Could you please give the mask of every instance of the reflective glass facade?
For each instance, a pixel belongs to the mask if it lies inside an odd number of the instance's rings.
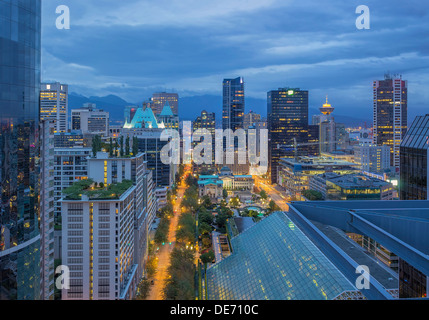
[[[279,88],[281,89],[268,92],[267,103],[268,126],[269,138],[269,160],[271,183],[278,183],[278,171],[279,161],[281,157],[294,157],[294,148],[292,147],[287,150],[278,147],[278,146],[293,145],[294,143],[293,139],[296,138],[297,143],[307,143],[309,139],[308,128],[308,91],[298,89],[286,88]],[[308,148],[298,147],[298,153],[304,155],[314,154]]]
[[[40,239],[38,219],[38,183],[39,179],[38,164],[38,129],[39,107],[40,71],[41,13],[41,0],[0,0],[0,168],[1,197],[0,208],[0,299],[38,299],[40,290]]]
[[[233,251],[232,255],[211,267],[207,271],[207,287],[209,300],[328,300],[335,299],[344,292],[358,291],[344,276],[290,219],[283,212],[276,212],[232,239],[231,243]]]
[[[244,87],[244,83],[243,78],[239,78],[233,79],[225,79],[223,82],[223,130],[230,129],[234,131],[238,129],[243,129],[244,125],[244,114],[245,106]]]

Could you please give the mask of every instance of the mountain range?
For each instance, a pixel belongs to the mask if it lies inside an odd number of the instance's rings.
[[[179,116],[181,120],[186,120],[193,121],[196,117],[200,115],[202,110],[210,112],[215,112],[217,121],[221,121],[222,117],[222,97],[214,95],[201,95],[197,96],[179,97]],[[110,113],[111,120],[117,120],[111,122],[121,122],[124,118],[124,107],[133,105],[136,106],[141,106],[142,102],[136,103],[129,102],[115,95],[110,95],[103,97],[93,96],[87,97],[73,92],[69,94],[69,110],[82,107],[84,103],[94,103],[100,108]],[[263,117],[266,117],[266,111],[267,105],[266,100],[248,97],[246,99],[246,112],[252,111],[259,114]],[[371,121],[357,118],[352,116],[340,115],[334,114],[335,121],[346,124],[348,126],[365,126],[365,121],[370,128]],[[310,123],[312,115],[320,114],[319,108],[313,108],[309,107],[309,115]]]

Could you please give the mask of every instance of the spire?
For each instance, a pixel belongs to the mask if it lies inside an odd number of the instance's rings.
[[[334,110],[334,109],[328,101],[328,94],[326,97],[326,102],[323,106],[323,107],[318,110],[320,110],[322,114],[326,115],[330,115]]]

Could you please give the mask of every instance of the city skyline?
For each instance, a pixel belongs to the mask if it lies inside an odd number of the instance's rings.
[[[224,78],[245,77],[247,97],[264,99],[268,91],[284,86],[301,87],[310,91],[309,107],[318,107],[328,93],[339,114],[353,114],[371,118],[372,95],[371,84],[387,72],[400,73],[409,80],[410,99],[408,108],[419,115],[429,97],[424,88],[429,81],[426,70],[429,59],[423,33],[428,27],[428,6],[420,3],[418,12],[410,4],[397,1],[387,8],[377,3],[370,4],[371,14],[371,30],[356,30],[356,5],[333,1],[320,8],[308,9],[307,3],[273,1],[263,3],[252,1],[243,6],[241,2],[211,4],[199,4],[189,1],[167,6],[166,2],[150,5],[144,1],[134,1],[119,5],[112,1],[104,1],[102,13],[95,3],[68,2],[71,14],[71,30],[56,30],[55,25],[55,2],[43,4],[43,24],[42,81],[56,80],[69,84],[71,92],[103,96],[113,93],[130,102],[140,101],[159,91],[177,92],[182,97],[206,94],[221,95],[218,84]],[[145,12],[139,16],[129,12]],[[90,45],[96,40],[97,46]],[[98,59],[101,53],[104,59]]]
[[[37,0],[0,0],[0,300],[165,300],[160,312],[172,315],[235,315],[229,309],[239,307],[239,316],[254,314],[262,300],[429,300],[429,112],[427,106],[429,78],[425,72],[429,58],[425,41],[429,5],[411,7],[397,0],[390,1],[390,6],[350,4],[334,0],[317,8],[307,0],[213,1],[129,0],[126,4],[112,0],[60,3]],[[246,300],[247,306],[217,304],[205,309],[207,300]],[[186,301],[200,307],[183,307],[175,301]]]

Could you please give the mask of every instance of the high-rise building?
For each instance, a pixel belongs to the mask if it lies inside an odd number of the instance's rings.
[[[159,115],[162,111],[167,102],[168,102],[171,108],[174,115],[178,115],[179,114],[178,110],[179,110],[178,104],[179,106],[179,95],[176,93],[170,93],[163,92],[159,93],[154,93],[152,99],[152,104],[147,105],[149,104],[143,105],[151,107],[155,115]]]
[[[40,298],[40,256],[41,238],[39,226],[39,169],[37,161],[39,157],[39,107],[41,47],[41,0],[24,0],[22,1],[1,1],[0,18],[0,170],[1,197],[0,208],[0,300],[31,300]]]
[[[106,153],[99,152],[96,157],[89,158],[89,181],[75,185],[74,189],[81,187],[77,192],[65,192],[65,196],[62,200],[62,214],[65,219],[62,232],[63,240],[62,261],[70,267],[70,289],[62,289],[62,300],[127,300],[135,297],[138,285],[143,275],[144,267],[147,260],[148,242],[148,228],[154,217],[156,208],[154,198],[151,174],[147,169],[141,153],[130,158],[121,158],[111,157]]]
[[[168,101],[167,101],[163,108],[161,113],[157,116],[157,118],[159,122],[159,127],[162,128],[176,130],[180,129],[179,128],[179,119],[177,115],[178,114],[174,114]]]
[[[68,85],[62,84],[57,82],[55,83],[45,83],[41,84],[40,99],[40,120],[42,121],[46,120],[55,122],[55,132],[68,132]]]
[[[170,142],[166,141],[161,141],[161,134],[164,129],[154,128],[124,128],[122,133],[124,137],[129,136],[132,141],[132,137],[138,137],[139,151],[144,153],[144,159],[147,163],[148,168],[153,171],[153,180],[156,187],[170,187],[174,184],[176,171],[177,171],[177,165],[163,163],[161,157],[161,150]]]
[[[400,182],[399,187],[401,200],[429,200],[428,174],[429,160],[428,154],[429,150],[429,114],[416,117],[412,124],[401,145],[400,150]]]
[[[429,200],[429,194],[428,177],[429,170],[429,114],[416,117],[404,138],[400,147],[400,180],[399,187],[401,200]],[[429,277],[427,276],[404,260],[401,259],[399,265],[399,276],[400,284],[399,293],[401,298],[412,298],[425,296],[429,289]]]
[[[109,128],[109,112],[105,112],[104,110],[96,108],[96,104],[85,104],[83,108],[71,110],[72,118],[72,130],[80,130],[84,134],[96,134],[108,137],[110,133]]]
[[[59,202],[62,197],[62,191],[70,186],[77,181],[85,180],[88,176],[88,164],[87,159],[92,153],[92,148],[80,147],[64,148],[58,147],[60,148],[54,148],[54,193],[55,215],[57,222],[61,221],[61,203]]]
[[[40,203],[40,211],[41,249],[40,253],[41,259],[40,267],[41,269],[41,298],[45,300],[54,300],[54,208],[54,150],[52,147],[54,139],[54,134],[56,123],[53,121],[40,121]]]
[[[325,152],[331,153],[336,150],[336,124],[333,117],[331,115],[334,109],[328,101],[328,98],[326,98],[326,103],[319,109],[323,115],[320,116],[319,131],[320,153],[327,153]]]
[[[126,106],[124,109],[124,117],[126,122],[130,123],[132,120],[138,108],[137,106]]]
[[[391,148],[391,166],[399,170],[400,162],[400,145],[407,131],[407,102],[408,86],[407,81],[402,80],[402,76],[398,75],[393,76],[386,74],[384,80],[380,80],[374,81],[373,86],[374,116],[374,144],[381,146],[386,145]]]
[[[254,126],[255,126],[256,123],[261,121],[261,115],[253,112],[254,111],[250,111],[249,113],[244,114],[243,119],[243,128],[247,130],[249,127]]]
[[[267,109],[268,120],[269,152],[269,171],[271,183],[277,183],[278,179],[278,171],[279,161],[281,157],[292,157],[299,154],[302,149],[297,146],[297,150],[293,147],[286,150],[280,146],[294,145],[295,140],[299,146],[299,143],[308,143],[308,91],[299,89],[289,88],[281,88],[268,92]],[[309,148],[304,148],[306,154]]]
[[[223,119],[222,126],[223,130],[230,129],[234,131],[244,128],[244,122],[245,99],[244,90],[244,81],[242,77],[239,77],[235,79],[225,79],[223,82]]]
[[[214,169],[215,161],[215,134],[216,126],[215,113],[211,113],[203,110],[193,123],[193,132],[196,132],[198,130],[207,130],[211,135],[212,141],[211,139],[212,153],[212,162],[209,164],[201,164],[197,167],[202,171],[210,171]],[[197,144],[202,142],[205,139],[201,137],[201,141],[192,142],[194,146]]]

